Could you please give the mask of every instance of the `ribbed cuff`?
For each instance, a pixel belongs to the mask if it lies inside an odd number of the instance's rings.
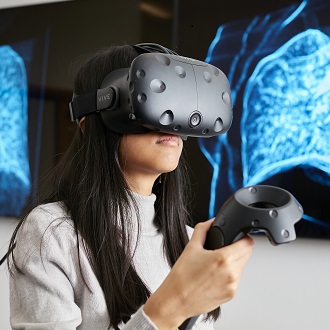
[[[122,329],[123,330],[158,330],[154,323],[151,320],[144,312],[143,307],[142,305],[139,309],[125,325]]]

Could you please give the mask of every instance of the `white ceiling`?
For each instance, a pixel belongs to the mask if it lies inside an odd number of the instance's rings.
[[[28,6],[33,5],[50,3],[64,1],[70,1],[68,0],[0,0],[0,9],[7,8],[17,7],[22,6]]]

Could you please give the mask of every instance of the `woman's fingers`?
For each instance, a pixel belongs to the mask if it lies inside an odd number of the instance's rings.
[[[211,227],[214,220],[214,218],[207,221],[198,223],[195,227],[194,230],[193,234],[191,238],[191,242],[193,243],[197,243],[203,246],[204,246],[207,232]]]
[[[215,250],[208,250],[204,249],[204,245],[207,232],[213,223],[213,219],[196,225],[192,238],[173,267],[172,270],[158,290],[150,297],[145,305],[145,312],[159,327],[164,329],[178,326],[186,319],[192,316],[206,313],[212,310],[233,298],[236,292],[241,275],[245,265],[251,254],[254,243],[252,238],[247,236],[228,246]],[[172,320],[170,325],[168,320]]]
[[[254,240],[248,235],[237,241],[236,242],[222,248],[221,249],[221,253],[226,255],[233,260],[236,261],[240,260],[242,258],[250,257],[251,253],[251,249],[250,248],[254,246]]]

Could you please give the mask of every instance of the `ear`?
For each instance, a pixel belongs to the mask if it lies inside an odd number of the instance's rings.
[[[85,117],[82,117],[79,122],[79,126],[82,132],[83,134],[84,132],[84,127],[85,121]]]

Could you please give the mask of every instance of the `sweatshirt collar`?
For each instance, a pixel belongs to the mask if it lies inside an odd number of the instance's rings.
[[[137,205],[139,209],[139,213],[140,233],[152,233],[157,232],[157,227],[154,220],[155,218],[155,206],[154,206],[156,199],[156,195],[152,194],[149,196],[140,195],[133,192],[133,197],[135,198]],[[133,230],[136,231],[138,230],[137,218],[135,212],[133,214]],[[134,207],[132,211],[134,212]]]

